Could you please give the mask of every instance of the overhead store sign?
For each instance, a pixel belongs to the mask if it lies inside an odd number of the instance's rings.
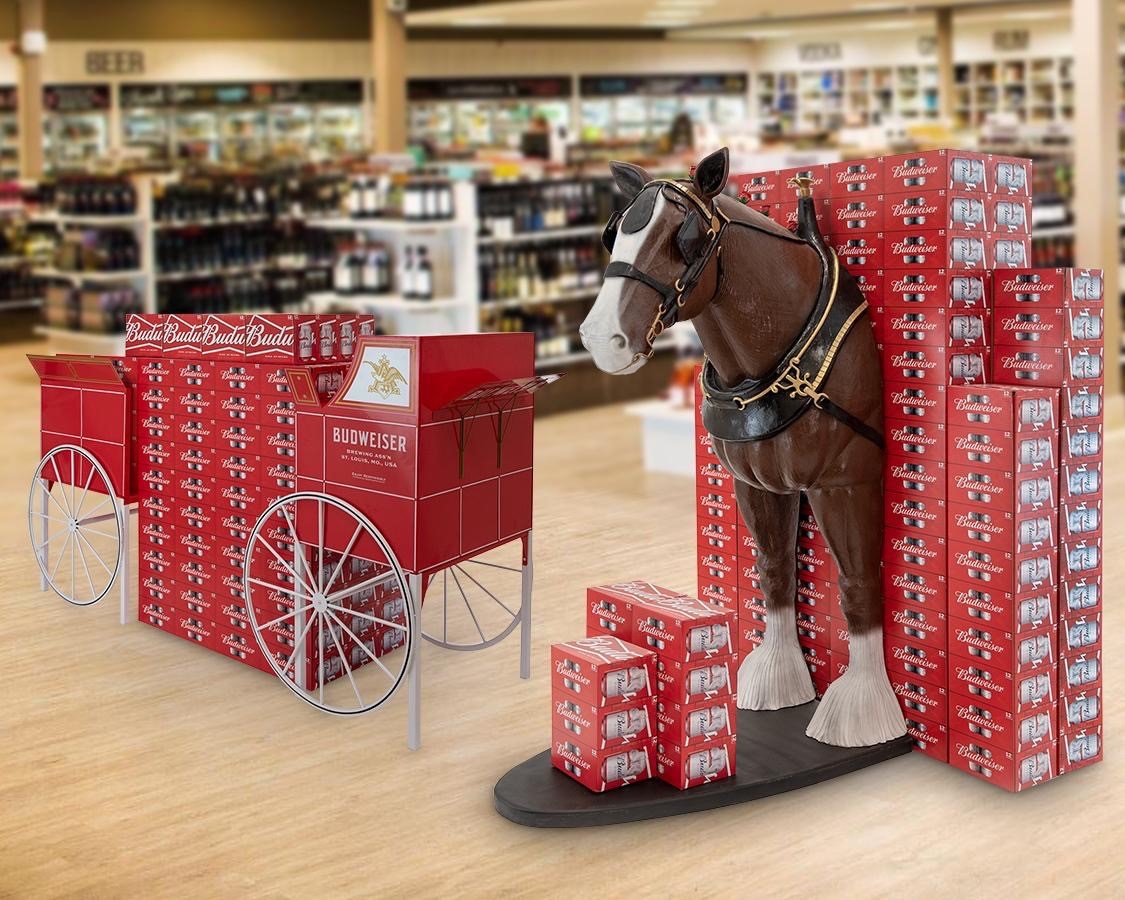
[[[111,103],[111,93],[109,84],[74,84],[70,85],[54,85],[43,87],[43,104],[46,109],[53,112],[83,112],[109,110]]]
[[[85,70],[88,75],[112,75],[143,74],[145,70],[144,55],[142,51],[136,50],[88,50],[85,55]]]
[[[129,83],[120,85],[120,101],[123,108],[130,109],[153,107],[257,106],[272,104],[297,103],[305,104],[326,103],[352,104],[363,102],[363,85],[361,79],[349,80],[326,80],[263,82],[183,83]]]
[[[747,86],[747,77],[745,73],[696,73],[679,75],[607,75],[583,76],[580,80],[580,94],[585,97],[606,97],[630,95],[644,95],[655,96],[680,95],[746,94]]]
[[[410,79],[407,86],[408,100],[413,101],[565,98],[572,96],[573,88],[570,77],[555,77],[426,79]]]

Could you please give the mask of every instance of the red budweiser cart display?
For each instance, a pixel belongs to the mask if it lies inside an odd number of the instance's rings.
[[[560,376],[535,376],[531,334],[482,334],[415,337],[379,337],[364,316],[135,316],[123,358],[64,356],[31,358],[42,384],[42,458],[33,478],[29,507],[31,535],[44,587],[78,606],[95,603],[119,580],[123,622],[127,596],[129,507],[138,513],[139,620],[276,675],[303,700],[327,712],[350,715],[375,709],[409,683],[409,745],[420,746],[420,670],[417,637],[456,651],[485,649],[521,627],[521,677],[529,674],[534,393]]]

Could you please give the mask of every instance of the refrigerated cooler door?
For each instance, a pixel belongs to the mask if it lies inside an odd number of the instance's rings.
[[[45,122],[45,142],[48,163],[53,169],[81,168],[87,161],[106,155],[108,144],[108,116],[101,112],[79,113],[48,113]]]
[[[165,161],[169,158],[171,129],[170,114],[160,110],[132,109],[122,112],[123,143],[125,147],[143,151],[148,159],[156,161]]]
[[[454,140],[454,124],[453,107],[451,103],[437,102],[415,102],[410,105],[410,133],[411,141],[428,141],[442,148],[451,146]]]
[[[462,145],[473,146],[491,146],[493,142],[492,111],[490,103],[472,101],[461,101],[454,105],[455,123],[455,142]]]
[[[316,108],[314,142],[317,149],[329,156],[338,156],[361,151],[363,147],[363,116],[361,107],[349,105],[324,105]]]
[[[260,160],[266,155],[268,143],[269,123],[266,111],[261,109],[246,109],[223,112],[220,118],[221,159],[225,162],[243,163]]]
[[[174,144],[176,158],[188,158],[205,160],[213,162],[218,160],[218,116],[214,110],[198,110],[178,113],[175,117]]]
[[[269,113],[269,147],[274,154],[284,156],[304,156],[312,144],[314,131],[314,118],[312,108],[302,105],[272,107]]]
[[[581,140],[588,142],[597,142],[614,137],[612,100],[598,99],[596,100],[582,100],[580,106],[580,116]]]
[[[614,107],[614,124],[615,132],[614,137],[626,140],[633,140],[646,137],[649,132],[649,118],[647,101],[644,97],[635,96],[631,97],[620,97],[613,101]]]

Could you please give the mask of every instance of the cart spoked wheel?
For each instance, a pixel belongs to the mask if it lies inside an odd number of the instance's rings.
[[[123,513],[106,470],[90,452],[75,445],[63,444],[52,449],[42,458],[32,478],[28,504],[29,535],[42,578],[42,584],[72,605],[87,606],[96,603],[110,591],[121,568],[124,549],[125,522]]]
[[[299,492],[276,500],[263,511],[248,538],[243,581],[250,624],[260,649],[281,681],[302,699],[321,710],[343,716],[364,713],[379,707],[397,691],[408,673],[415,649],[416,610],[403,570],[384,536],[360,511],[346,501],[318,492]]]
[[[450,650],[473,651],[491,647],[505,638],[521,623],[530,570],[529,548],[521,538],[440,571],[430,578],[420,613],[422,635],[432,643]]]

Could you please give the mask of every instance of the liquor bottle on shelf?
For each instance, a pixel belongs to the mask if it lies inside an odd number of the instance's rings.
[[[66,215],[132,215],[136,210],[136,196],[134,187],[128,179],[117,177],[60,178],[55,188],[55,203],[59,212]]]
[[[410,298],[414,300],[428,301],[433,299],[434,293],[434,284],[432,264],[428,256],[427,248],[423,245],[418,247],[417,257],[411,282],[411,291]]]
[[[404,248],[402,262],[398,273],[399,285],[399,294],[406,299],[413,299],[415,288],[414,284],[415,270],[414,253],[413,248],[408,246]]]
[[[390,265],[390,257],[386,247],[380,244],[374,244],[366,246],[362,259],[361,286],[364,294],[384,294],[389,292],[391,288]]]
[[[558,297],[581,292],[587,293],[600,285],[599,250],[589,241],[560,241],[529,247],[518,253],[482,246],[478,259],[478,268],[481,298],[484,302],[506,300]]]
[[[362,272],[354,247],[349,245],[344,247],[337,255],[333,269],[333,291],[340,295],[348,295],[358,293],[360,289],[362,277]]]

